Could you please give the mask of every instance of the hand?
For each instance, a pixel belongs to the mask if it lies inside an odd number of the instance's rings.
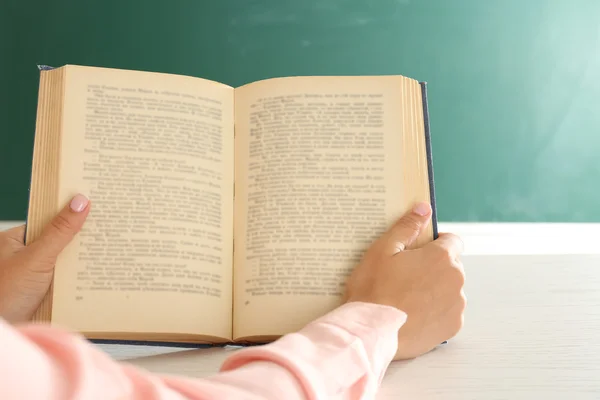
[[[454,337],[462,327],[466,300],[463,293],[464,273],[459,257],[463,250],[461,241],[457,236],[450,234],[443,234],[436,240],[418,249],[407,250],[430,221],[431,209],[428,204],[420,204],[412,211],[401,218],[371,246],[360,263],[351,275],[347,284],[347,301],[369,302],[396,307],[407,314],[407,321],[400,329],[398,337],[398,350],[394,359],[404,359],[413,358],[428,352],[444,341]]]
[[[83,195],[77,195],[71,201],[46,227],[38,239],[29,245],[24,245],[25,226],[21,226],[4,232],[0,232],[0,316],[11,323],[19,323],[29,321],[42,301],[49,288],[52,278],[57,257],[81,228],[89,212],[89,201]]]

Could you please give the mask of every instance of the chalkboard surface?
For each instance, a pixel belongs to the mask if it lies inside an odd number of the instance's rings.
[[[186,74],[217,80],[235,86],[263,78],[289,75],[400,74],[428,82],[431,129],[440,221],[562,221],[567,222],[600,221],[600,161],[600,2],[596,0],[313,0],[293,1],[271,0],[229,0],[211,1],[189,0],[106,0],[101,2],[4,0],[0,6],[0,174],[0,220],[24,219],[29,178],[37,96],[38,74],[36,64],[62,65],[68,63]]]

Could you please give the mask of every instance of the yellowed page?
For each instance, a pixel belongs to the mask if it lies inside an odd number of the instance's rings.
[[[82,232],[58,260],[55,277],[52,316],[53,323],[102,337],[102,332],[199,334],[224,338],[231,338],[232,302],[233,172],[233,88],[213,82],[189,77],[143,72],[68,66],[66,73],[65,101],[61,151],[59,204],[65,204],[74,193],[82,192],[91,198],[92,210]]]
[[[391,77],[302,77],[267,80],[236,89],[236,171],[234,285],[234,338],[278,336],[298,329],[310,321],[339,305],[347,276],[374,238],[417,201],[429,201],[429,193],[420,83],[409,78]],[[418,242],[432,240],[431,228]]]
[[[62,97],[64,93],[64,68],[59,68],[51,71],[41,71],[39,90],[36,127],[30,189],[29,194],[30,195],[27,220],[26,243],[29,244],[40,236],[44,228],[55,215],[57,209],[58,173],[62,108]],[[52,284],[42,302],[32,317],[33,322],[50,322],[51,306],[51,298],[53,289]]]

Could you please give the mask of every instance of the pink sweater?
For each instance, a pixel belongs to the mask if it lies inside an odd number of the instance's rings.
[[[77,335],[46,326],[32,325],[15,328],[0,320],[0,399],[18,399],[100,399],[104,400],[121,399],[286,399],[370,399],[374,397],[383,376],[397,349],[397,332],[406,320],[406,315],[395,308],[364,303],[348,303],[308,325],[299,332],[287,335],[268,345],[247,348],[234,352],[224,363],[219,374],[207,379],[196,379],[154,375],[125,364],[118,363]]]

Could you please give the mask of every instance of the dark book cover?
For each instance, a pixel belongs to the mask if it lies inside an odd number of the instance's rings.
[[[427,82],[420,82],[422,93],[422,102],[424,125],[425,138],[427,158],[428,174],[430,194],[430,201],[432,209],[432,219],[431,221],[433,229],[433,236],[434,240],[438,238],[439,234],[438,229],[438,225],[435,190],[435,184],[433,166],[433,161],[431,141],[430,127],[427,92]]]

